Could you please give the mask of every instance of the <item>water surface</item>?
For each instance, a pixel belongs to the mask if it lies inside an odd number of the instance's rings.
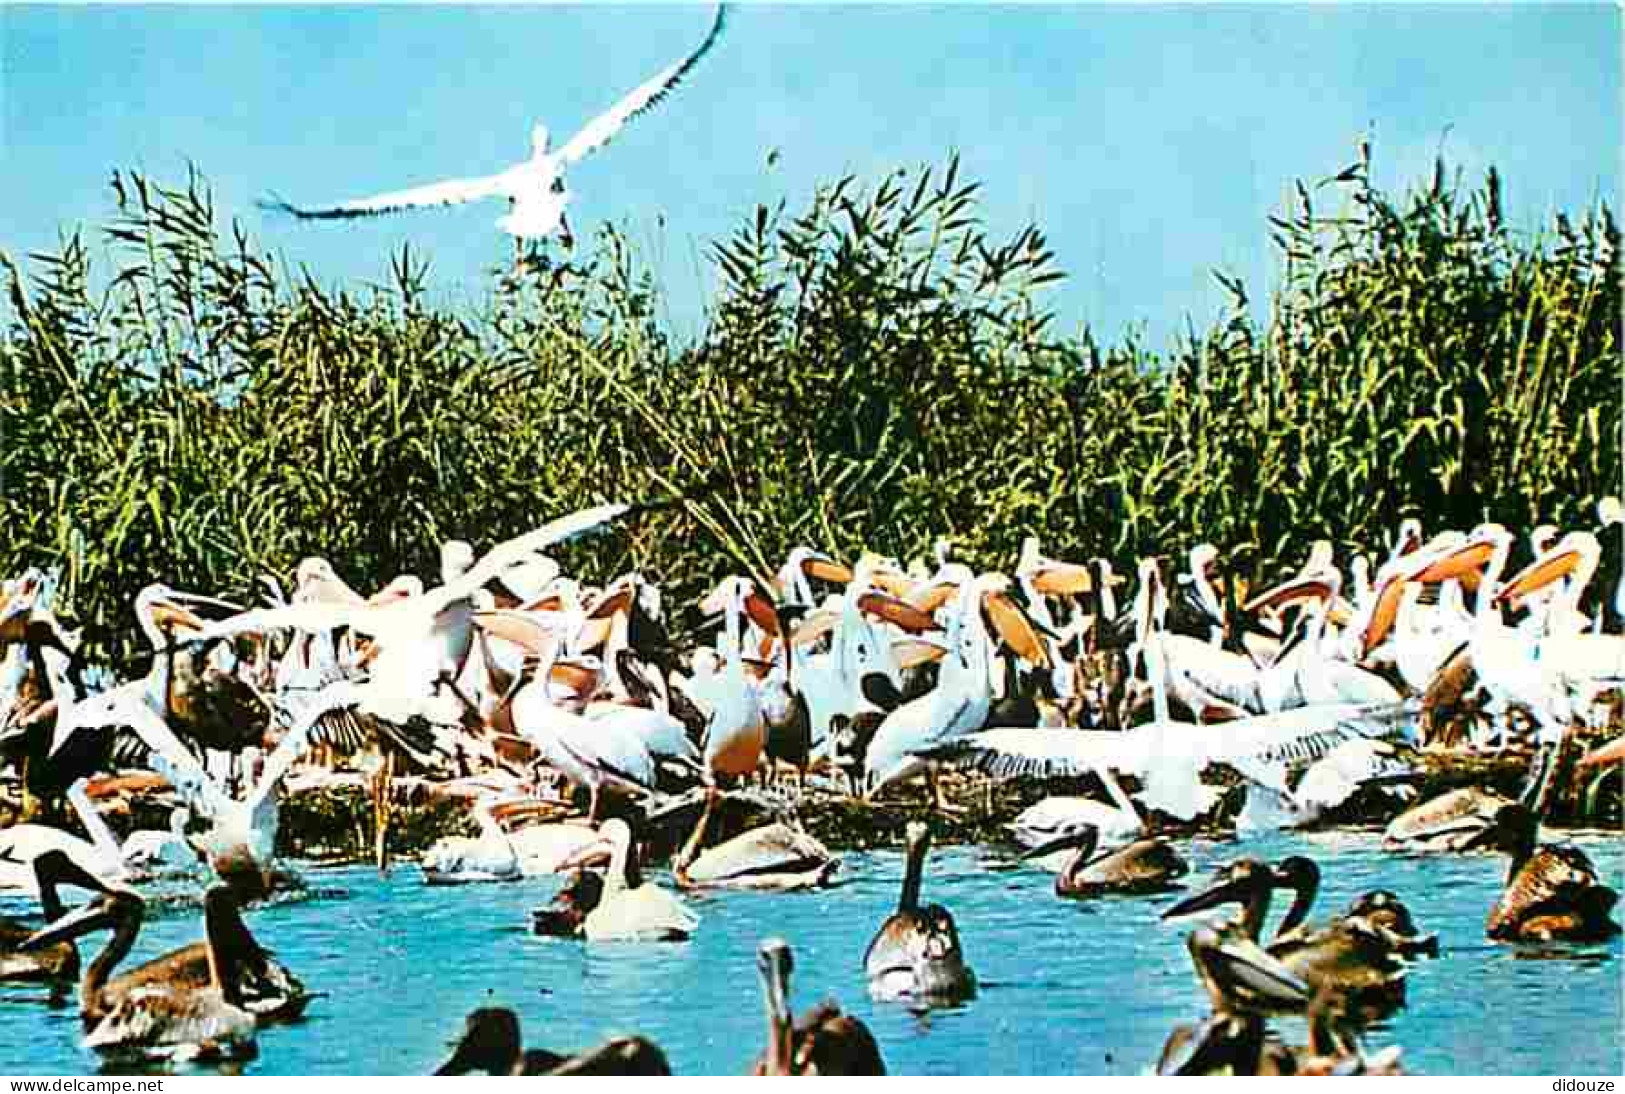
[[[921,1015],[866,999],[861,973],[863,949],[897,899],[902,857],[893,851],[844,855],[840,886],[810,895],[733,893],[691,898],[702,919],[694,940],[674,945],[585,944],[528,935],[528,911],[552,895],[554,881],[427,889],[413,866],[398,866],[386,880],[363,868],[305,870],[318,898],[249,910],[250,929],[314,990],[326,992],[300,1025],[263,1031],[250,1073],[422,1073],[434,1069],[469,1008],[499,1003],[520,1013],[527,1044],[559,1049],[584,1047],[614,1033],[639,1031],[659,1043],[680,1073],[744,1072],[763,1045],[763,1016],[753,954],[761,937],[781,934],[794,947],[797,1010],[829,994],[870,1025],[893,1072],[945,1074],[1141,1072],[1154,1062],[1171,1027],[1206,1011],[1182,941],[1189,925],[1157,919],[1174,896],[1077,903],[1054,898],[1051,875],[1034,870],[991,871],[997,851],[951,847],[932,854],[924,896],[951,909],[983,990],[965,1006]],[[1381,852],[1372,834],[1329,833],[1181,846],[1197,870],[1243,853],[1271,857],[1307,852],[1322,866],[1324,887],[1315,912],[1328,916],[1367,888],[1389,888],[1403,895],[1423,929],[1439,933],[1443,954],[1412,969],[1407,1008],[1368,1036],[1368,1047],[1400,1044],[1408,1067],[1417,1072],[1618,1074],[1624,1066],[1621,943],[1542,949],[1491,944],[1483,936],[1483,920],[1502,883],[1504,858],[1400,856]],[[96,1070],[99,1060],[80,1048],[76,1005],[50,1008],[39,991],[0,989],[0,1074],[63,1074]],[[202,937],[196,904],[154,908],[129,965]],[[1617,889],[1625,860],[1618,837],[1578,838]],[[0,914],[28,913],[28,903],[5,898]],[[1302,1022],[1287,1021],[1287,1038],[1301,1041]]]

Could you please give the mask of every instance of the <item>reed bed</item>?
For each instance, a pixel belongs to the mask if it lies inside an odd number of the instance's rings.
[[[1029,533],[1053,556],[1131,558],[1209,540],[1240,553],[1254,574],[1273,573],[1325,536],[1345,550],[1382,543],[1404,514],[1436,526],[1591,522],[1590,504],[1619,488],[1622,432],[1619,231],[1604,204],[1523,233],[1504,222],[1497,175],[1469,188],[1440,165],[1431,181],[1397,196],[1376,189],[1367,149],[1333,178],[1299,184],[1293,209],[1268,223],[1283,269],[1261,320],[1241,283],[1219,272],[1233,304],[1210,328],[1177,337],[1165,352],[1057,331],[1045,287],[1063,276],[1037,225],[996,238],[956,162],[820,187],[805,208],[759,207],[713,248],[718,284],[698,343],[679,346],[659,324],[658,288],[622,234],[608,227],[574,259],[535,251],[522,272],[495,274],[485,303],[459,311],[434,302],[422,257],[403,250],[381,286],[336,291],[257,252],[239,224],[221,228],[202,177],[169,187],[128,172],[113,176],[114,218],[90,238],[75,231],[54,252],[5,261],[7,298],[0,368],[1,572],[60,564],[68,606],[103,655],[133,653],[131,599],[150,580],[250,597],[253,579],[319,553],[362,589],[404,572],[432,573],[442,538],[488,544],[598,499],[686,495],[620,536],[571,549],[577,573],[648,572],[682,605],[728,570],[759,576],[800,542],[849,558],[865,548],[912,558],[946,534],[969,560],[1008,568]]]

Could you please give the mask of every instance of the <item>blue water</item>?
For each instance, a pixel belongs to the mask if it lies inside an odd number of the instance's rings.
[[[991,871],[997,851],[949,847],[931,857],[925,895],[952,910],[983,991],[963,1007],[921,1015],[866,999],[861,973],[862,951],[896,900],[902,859],[890,852],[846,855],[838,887],[813,894],[724,894],[691,898],[703,921],[690,943],[660,946],[592,945],[530,936],[527,912],[550,897],[554,881],[429,889],[411,866],[398,866],[387,880],[362,867],[305,871],[319,898],[249,910],[248,925],[312,989],[326,992],[300,1025],[263,1031],[250,1073],[423,1073],[433,1069],[473,1006],[501,1004],[519,1011],[527,1044],[560,1049],[584,1047],[616,1032],[638,1031],[660,1043],[678,1072],[736,1074],[746,1070],[763,1044],[763,1017],[754,959],[757,942],[770,933],[788,938],[795,951],[794,999],[798,1010],[829,994],[871,1026],[894,1073],[1140,1073],[1153,1063],[1170,1028],[1206,1010],[1182,941],[1188,925],[1156,918],[1173,897],[1074,903],[1053,897],[1052,876],[1035,870]],[[1443,954],[1411,971],[1408,1007],[1366,1039],[1369,1048],[1401,1044],[1407,1066],[1418,1073],[1619,1073],[1624,1065],[1621,942],[1540,950],[1490,944],[1482,924],[1503,877],[1500,858],[1406,857],[1380,852],[1372,834],[1273,836],[1244,844],[1195,842],[1183,848],[1197,869],[1245,853],[1269,858],[1304,851],[1321,863],[1325,883],[1316,911],[1326,916],[1368,888],[1393,888],[1407,901],[1423,929],[1439,933]],[[100,1061],[80,1048],[76,1005],[50,1008],[38,990],[0,991],[0,1074],[54,1074],[92,1072]],[[149,918],[131,963],[202,937],[196,907],[159,907]],[[1617,889],[1625,862],[1620,839],[1594,835],[1578,839]],[[0,899],[0,915],[29,911],[24,902]],[[1282,1027],[1289,1039],[1301,1039],[1301,1021]]]

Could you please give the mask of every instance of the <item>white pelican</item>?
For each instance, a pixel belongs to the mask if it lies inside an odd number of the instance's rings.
[[[560,149],[551,150],[549,129],[539,124],[532,129],[530,158],[496,174],[482,177],[453,179],[328,206],[303,207],[277,199],[259,201],[260,207],[306,219],[349,219],[390,214],[409,210],[457,205],[497,197],[508,199],[510,210],[497,220],[496,226],[513,237],[520,248],[525,240],[545,237],[562,228],[567,245],[571,236],[564,212],[572,196],[564,181],[564,171],[614,138],[628,121],[654,107],[676,88],[719,39],[725,23],[727,4],[719,5],[709,32],[699,47],[683,59],[662,70],[582,128]]]
[[[675,896],[654,884],[642,881],[632,845],[631,831],[625,822],[617,818],[608,821],[601,827],[599,842],[585,849],[566,863],[565,867],[581,865],[608,852],[609,863],[601,899],[583,922],[583,934],[590,941],[679,941],[688,938],[698,924],[698,918]]]

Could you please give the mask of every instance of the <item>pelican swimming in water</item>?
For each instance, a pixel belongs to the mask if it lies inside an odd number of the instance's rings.
[[[572,871],[548,905],[532,910],[532,931],[538,935],[558,937],[581,937],[584,933],[586,919],[602,900],[604,891],[604,878],[595,871],[578,869]]]
[[[953,915],[939,904],[920,904],[920,891],[924,866],[930,845],[930,832],[925,823],[911,820],[905,829],[906,855],[905,872],[897,910],[882,924],[865,953],[864,965],[871,995],[877,998],[914,1000],[926,1002],[951,1001],[973,995],[976,987],[975,975],[965,961]]]
[[[113,933],[105,947],[86,967],[80,986],[81,1016],[86,1033],[83,1045],[100,1053],[177,1060],[250,1058],[256,1053],[255,1030],[265,1022],[295,1018],[309,1001],[309,993],[259,946],[240,919],[236,895],[229,886],[215,885],[206,892],[204,902],[205,942],[172,952],[115,978],[111,973],[132,949],[144,917],[145,902],[132,890],[108,888],[87,875],[70,877],[71,883],[99,891],[98,897],[29,938],[24,948],[48,946],[107,928]]]
[[[1414,806],[1394,818],[1384,832],[1383,847],[1393,850],[1460,852],[1490,849],[1483,836],[1494,824],[1500,809],[1514,802],[1492,791],[1467,786],[1453,790]]]
[[[768,1043],[765,1053],[756,1061],[752,1073],[759,1076],[886,1075],[886,1069],[875,1038],[862,1021],[843,1013],[833,1000],[824,1001],[793,1022],[789,998],[789,981],[794,959],[786,941],[770,937],[758,949],[758,968],[762,981],[768,1021]]]
[[[583,921],[582,934],[590,941],[680,941],[688,938],[699,923],[698,919],[681,900],[656,885],[643,881],[639,872],[630,827],[617,817],[602,824],[599,842],[585,849],[565,865],[570,866],[586,865],[590,861],[608,854],[609,863],[600,900]]]
[[[1048,842],[1030,849],[1023,858],[1043,856],[1066,848],[1075,848],[1074,853],[1055,879],[1055,893],[1062,897],[1087,898],[1108,894],[1141,894],[1167,891],[1177,887],[1175,881],[1189,872],[1189,866],[1171,845],[1160,839],[1145,838],[1096,855],[1100,831],[1087,822],[1073,825]]]
[[[1510,856],[1505,890],[1489,914],[1486,931],[1489,938],[1500,941],[1599,941],[1619,934],[1621,927],[1609,917],[1619,895],[1604,884],[1588,856],[1576,846],[1538,845],[1539,817],[1531,810],[1515,802],[1500,809],[1493,826],[1483,834],[1483,841]]]
[[[786,891],[826,885],[841,863],[812,835],[780,821],[754,828],[711,848],[700,850],[721,794],[713,788],[707,788],[704,809],[689,839],[673,859],[672,868],[678,884],[685,888],[730,888]]]
[[[562,228],[566,241],[571,238],[564,211],[572,196],[564,181],[564,171],[609,142],[632,119],[653,108],[668,96],[718,41],[724,28],[728,5],[719,5],[707,37],[691,54],[664,69],[584,126],[556,152],[551,148],[548,128],[538,124],[532,130],[532,149],[530,158],[492,176],[453,179],[323,207],[297,206],[279,199],[261,200],[260,207],[306,219],[350,219],[391,214],[410,210],[457,205],[499,196],[508,200],[510,209],[495,223],[522,247],[524,240],[545,237]]]
[[[670,1068],[660,1047],[642,1037],[617,1037],[594,1049],[570,1057],[542,1049],[523,1049],[518,1016],[509,1008],[477,1008],[466,1017],[464,1031],[451,1056],[435,1070],[435,1075],[464,1075],[477,1070],[493,1076],[597,1075],[670,1075]]]

